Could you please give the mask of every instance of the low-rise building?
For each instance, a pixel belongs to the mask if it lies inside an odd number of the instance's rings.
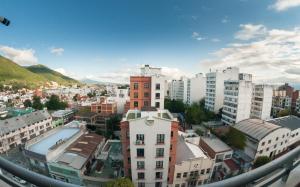
[[[82,135],[75,141],[65,149],[65,151],[56,158],[48,162],[49,173],[52,178],[66,182],[79,185],[83,185],[82,175],[90,173],[94,160],[98,157],[99,153],[105,142],[105,138],[101,136],[94,133],[86,133]]]
[[[290,137],[288,142],[288,146],[298,146],[300,142],[300,118],[296,116],[290,115],[288,116],[286,116],[278,118],[273,119],[268,121],[269,122],[285,128],[287,128],[291,130]]]
[[[194,134],[186,133],[179,131],[178,134],[179,135],[177,143],[176,154],[176,161],[173,180],[173,187],[190,186],[194,186],[209,183],[214,163],[214,160],[209,157],[199,146],[200,137]]]
[[[62,124],[65,124],[73,120],[74,116],[74,111],[70,109],[67,109],[63,110],[59,110],[52,113],[51,115],[53,119],[53,121],[60,120],[64,123]]]
[[[40,110],[31,113],[16,117],[11,118],[4,120],[0,120],[0,153],[7,151],[12,148],[16,147],[18,145],[23,144],[27,141],[48,131],[52,129],[53,128],[51,115],[49,114],[47,110]]]
[[[241,121],[233,126],[236,129],[243,133],[246,137],[246,145],[244,149],[245,153],[254,160],[260,156],[267,156],[273,158],[278,154],[286,150],[289,144],[289,140],[291,132],[291,130],[287,128],[259,119],[247,119],[242,121]]]

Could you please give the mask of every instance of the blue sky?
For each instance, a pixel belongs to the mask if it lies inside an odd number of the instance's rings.
[[[29,0],[25,1],[9,0],[1,0],[0,15],[5,16],[11,20],[11,27],[0,26],[0,54],[12,59],[22,65],[43,64],[78,79],[88,77],[96,80],[119,82],[126,81],[129,75],[136,72],[138,66],[145,64],[162,67],[168,76],[177,78],[182,75],[190,75],[200,72],[206,73],[210,68],[222,68],[231,65],[240,67],[242,71],[253,73],[258,81],[273,81],[284,80],[292,82],[300,82],[300,65],[297,61],[300,57],[300,41],[298,37],[300,24],[300,0],[185,0],[148,0],[111,0],[103,1],[55,0],[49,1]],[[289,38],[283,38],[288,34]],[[264,51],[267,45],[268,50]]]

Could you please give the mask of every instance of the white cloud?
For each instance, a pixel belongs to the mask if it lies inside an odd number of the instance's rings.
[[[217,38],[214,38],[210,40],[213,42],[220,42],[221,40]]]
[[[225,24],[229,22],[230,21],[228,17],[226,16],[220,21]]]
[[[274,9],[277,11],[284,11],[290,8],[300,6],[300,0],[276,0],[276,2],[272,5],[269,6],[269,8]]]
[[[59,56],[63,54],[64,50],[64,48],[56,48],[54,47],[50,49],[50,51],[51,53],[56,55]]]
[[[191,37],[196,40],[200,41],[205,39],[203,36],[202,38],[198,32],[193,32]]]
[[[63,68],[56,68],[58,69],[53,69],[56,71],[64,75],[67,75],[67,73],[65,69]]]
[[[300,82],[300,28],[295,28],[290,30],[268,29],[262,25],[258,27],[262,29],[266,33],[260,36],[257,40],[250,40],[240,43],[236,43],[230,44],[226,47],[212,53],[213,58],[204,60],[200,63],[201,68],[207,71],[211,68],[214,69],[223,69],[230,66],[238,66],[242,72],[252,73],[255,81],[258,82],[283,82],[287,81],[292,82]],[[252,35],[247,35],[242,39],[253,38]]]
[[[5,57],[22,66],[38,64],[38,59],[35,55],[35,50],[31,49],[19,49],[7,46],[0,45],[0,54],[1,54]]]
[[[267,33],[267,29],[264,25],[258,24],[260,25],[246,24],[241,24],[240,27],[242,29],[235,34],[235,38],[241,40],[247,40],[259,38],[265,36]]]

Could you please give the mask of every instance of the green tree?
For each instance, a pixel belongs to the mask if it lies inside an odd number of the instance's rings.
[[[290,110],[288,109],[283,109],[285,110],[280,110],[277,115],[277,117],[283,117],[289,115],[290,115]]]
[[[243,133],[236,129],[232,127],[230,127],[229,132],[225,134],[224,141],[231,146],[232,146],[238,149],[244,149],[244,148],[246,144],[246,137]]]
[[[32,107],[37,110],[42,110],[44,106],[43,105],[41,102],[41,101],[40,97],[35,95],[34,97],[33,95],[33,100]]]
[[[4,85],[2,84],[0,84],[0,92],[4,91]]]
[[[170,112],[175,113],[184,113],[185,111],[185,106],[183,102],[179,100],[175,100],[165,99],[165,109],[168,109]]]
[[[90,92],[86,95],[90,98],[97,96],[96,95],[96,93],[94,92]]]
[[[27,107],[25,108],[32,107],[32,103],[30,99],[26,99],[23,104],[25,105],[23,106]]]
[[[106,138],[111,138],[113,136],[113,132],[116,131],[120,130],[120,124],[121,118],[117,115],[115,115],[106,120],[106,128],[107,126],[106,136],[105,134]]]
[[[113,181],[108,182],[106,185],[106,187],[134,187],[134,186],[131,180],[127,178],[120,178],[116,179]]]
[[[267,156],[260,156],[258,157],[257,157],[254,163],[253,167],[256,168],[257,168],[271,161],[271,159]]]
[[[100,95],[101,96],[105,96],[107,94],[107,90],[103,90]]]
[[[72,101],[78,101],[78,98],[79,94],[75,94],[72,99],[74,100]]]
[[[67,107],[67,103],[65,102],[60,101],[59,97],[56,95],[51,95],[49,99],[46,103],[47,104],[45,104],[48,110],[56,110],[65,109]]]
[[[192,103],[192,105],[188,106],[186,106],[186,111],[185,115],[186,121],[188,124],[200,124],[203,122],[216,119],[216,114],[206,109],[205,108],[205,104],[204,99],[203,99],[198,102]]]

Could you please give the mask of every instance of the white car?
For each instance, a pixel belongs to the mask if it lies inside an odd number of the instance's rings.
[[[19,178],[20,177],[15,176],[11,177],[14,178],[12,179],[21,184],[25,184],[28,183],[24,180]]]

